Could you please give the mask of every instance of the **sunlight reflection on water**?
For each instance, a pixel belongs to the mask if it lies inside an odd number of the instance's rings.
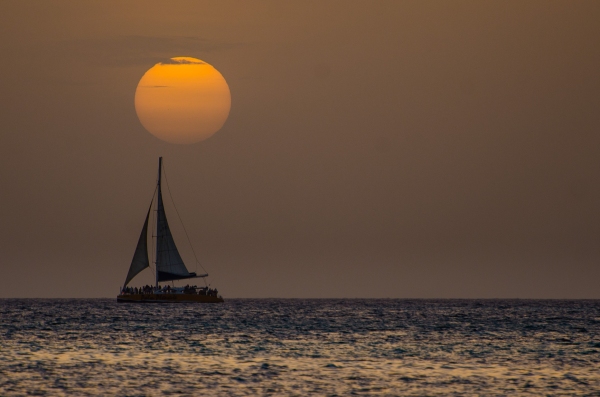
[[[220,305],[141,305],[119,304],[110,300],[0,300],[0,395],[130,395],[205,394],[235,396],[272,394],[277,395],[448,395],[487,394],[537,395],[542,394],[597,395],[600,390],[600,301],[320,300],[232,300]]]

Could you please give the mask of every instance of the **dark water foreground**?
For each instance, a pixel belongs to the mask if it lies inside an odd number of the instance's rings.
[[[139,305],[118,304],[112,300],[0,300],[0,395],[74,395],[159,396],[172,394],[201,396],[290,395],[589,395],[600,396],[600,301],[356,300],[230,300],[220,305],[169,304]]]

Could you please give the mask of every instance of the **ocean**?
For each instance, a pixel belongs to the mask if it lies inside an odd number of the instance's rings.
[[[0,299],[0,396],[97,396],[267,396],[466,396],[533,395],[600,396],[600,300],[391,300],[230,299],[223,304],[118,304],[114,299],[66,300]]]

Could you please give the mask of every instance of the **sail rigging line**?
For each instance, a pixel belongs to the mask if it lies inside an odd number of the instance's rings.
[[[209,273],[206,270],[199,261],[196,254],[184,224],[183,223],[176,206],[174,200],[173,200],[171,191],[169,186],[165,168],[164,163],[162,165],[163,173],[165,177],[165,181],[166,183],[170,198],[176,213],[185,233],[188,243],[193,253],[194,257],[196,261],[196,268],[198,264],[199,265],[205,273]],[[206,285],[206,281],[204,281],[205,283]]]

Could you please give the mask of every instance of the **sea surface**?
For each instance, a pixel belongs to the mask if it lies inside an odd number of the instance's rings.
[[[295,396],[358,396],[563,395],[600,396],[600,301],[512,300],[228,300],[223,304],[118,304],[113,300],[6,300],[0,300],[0,396],[79,396],[94,395],[117,396],[253,396],[272,395]]]

